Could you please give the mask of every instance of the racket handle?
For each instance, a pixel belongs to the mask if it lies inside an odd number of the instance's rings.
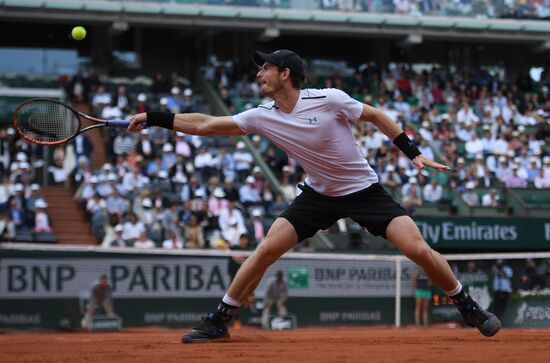
[[[129,126],[130,122],[129,120],[109,120],[106,122],[106,126],[111,127],[123,128],[127,128]]]

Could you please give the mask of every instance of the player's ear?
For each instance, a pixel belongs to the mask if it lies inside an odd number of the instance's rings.
[[[286,79],[290,78],[290,70],[289,68],[285,68],[281,73],[281,78],[282,80],[286,80]]]

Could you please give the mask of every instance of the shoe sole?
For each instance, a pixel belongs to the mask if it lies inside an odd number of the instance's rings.
[[[489,319],[482,324],[478,329],[483,335],[487,337],[491,337],[495,335],[502,328],[502,324],[500,321],[496,316],[492,315]]]
[[[217,341],[229,339],[230,337],[229,335],[216,338],[208,338],[204,337],[200,338],[194,338],[190,336],[186,335],[181,338],[182,343],[186,344],[193,343],[204,343],[208,342],[212,340],[217,340]]]

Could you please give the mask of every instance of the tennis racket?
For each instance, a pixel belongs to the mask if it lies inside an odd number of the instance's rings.
[[[90,116],[78,111],[67,105],[56,100],[43,98],[34,98],[26,101],[19,105],[14,114],[14,126],[18,133],[25,139],[33,143],[45,145],[54,145],[66,143],[78,135],[91,129],[105,127],[110,127],[127,128],[130,123],[130,120],[106,120]],[[95,124],[81,129],[82,118],[94,122]]]

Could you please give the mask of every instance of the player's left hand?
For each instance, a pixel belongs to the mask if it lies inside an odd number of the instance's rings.
[[[451,170],[448,166],[441,164],[427,158],[422,155],[419,155],[412,159],[412,163],[420,170],[424,169],[426,167],[430,167],[440,171]]]

